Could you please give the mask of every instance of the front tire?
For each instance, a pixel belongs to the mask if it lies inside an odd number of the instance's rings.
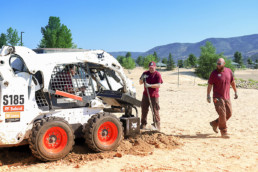
[[[74,144],[74,136],[73,131],[71,127],[64,119],[56,117],[47,117],[49,118],[44,118],[39,120],[35,122],[30,135],[29,142],[31,151],[34,156],[43,161],[53,161],[58,160],[67,156],[72,149]]]
[[[94,150],[95,152],[99,152],[110,151],[116,149],[119,145],[123,138],[124,132],[123,134],[123,129],[122,124],[116,116],[109,114],[105,113],[101,113],[99,114],[93,115],[89,120],[85,128],[85,140],[90,149]]]

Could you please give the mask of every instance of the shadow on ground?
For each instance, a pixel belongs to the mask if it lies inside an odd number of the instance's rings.
[[[214,136],[214,134],[197,134],[195,135],[174,135],[172,136],[181,138],[185,139],[183,138],[192,139],[192,138],[195,139],[203,139],[216,138],[220,138],[220,136]]]
[[[0,148],[0,163],[1,165],[16,166],[33,165],[31,164],[46,163],[39,160],[33,156],[29,147],[29,145],[26,145],[22,146],[5,148]],[[73,149],[72,153],[79,154],[95,154],[90,150],[89,150],[87,146],[84,142],[84,139],[76,139],[75,141],[75,145]]]

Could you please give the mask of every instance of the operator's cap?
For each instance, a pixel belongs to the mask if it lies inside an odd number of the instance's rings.
[[[156,63],[153,61],[149,63],[149,67],[156,67]]]

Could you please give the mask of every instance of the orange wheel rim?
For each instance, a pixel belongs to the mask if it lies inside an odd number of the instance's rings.
[[[60,127],[53,127],[49,129],[48,129],[44,135],[43,140],[43,145],[45,149],[49,152],[54,153],[58,153],[60,152],[66,147],[68,139],[67,134],[64,129],[63,129]]]
[[[106,122],[102,124],[101,125],[98,130],[98,140],[99,140],[101,144],[108,146],[112,145],[116,140],[118,136],[118,130],[116,125],[112,122],[108,121],[109,122]]]

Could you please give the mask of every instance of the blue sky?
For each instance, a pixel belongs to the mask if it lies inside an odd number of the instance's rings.
[[[198,42],[204,39],[212,37],[224,38],[254,34],[258,33],[258,0],[69,0],[12,0],[10,1],[2,1],[0,7],[1,18],[0,33],[5,33],[8,27],[12,27],[20,32],[23,31],[23,41],[25,45],[30,48],[36,48],[42,38],[41,28],[47,25],[49,16],[56,16],[60,17],[62,23],[66,25],[72,32],[73,41],[78,47],[86,49],[102,49],[106,51],[137,51],[144,52],[156,46],[177,42],[186,43]]]

